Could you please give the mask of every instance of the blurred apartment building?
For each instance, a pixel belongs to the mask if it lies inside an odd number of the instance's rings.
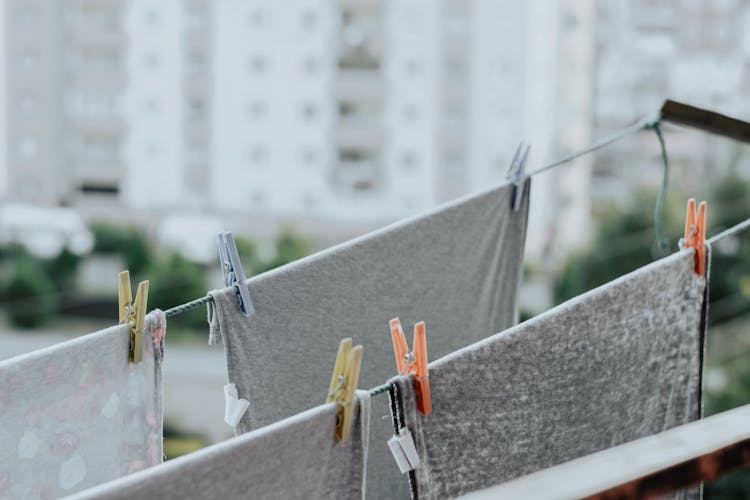
[[[532,164],[548,160],[560,149],[581,147],[589,138],[591,53],[580,49],[593,40],[591,1],[569,1],[551,6],[540,0],[525,3],[489,0],[338,0],[302,0],[291,2],[228,0],[10,0],[2,4],[3,98],[5,157],[0,165],[3,200],[77,207],[90,217],[126,217],[152,222],[175,212],[221,215],[256,231],[287,219],[315,235],[341,228],[351,233],[424,210],[440,202],[502,181],[516,146],[523,139],[533,144]],[[582,182],[571,186],[574,192],[560,197],[550,178],[536,183],[534,190],[564,199],[586,221],[588,212],[586,172]],[[567,119],[566,138],[557,140],[557,111],[574,111]],[[559,107],[561,88],[581,89],[565,99],[567,109]],[[563,51],[563,64],[578,71],[560,72],[558,56]],[[549,240],[541,230],[535,239]]]
[[[683,0],[679,1],[617,0],[596,3],[596,54],[594,80],[593,128],[602,132],[617,130],[633,122],[634,117],[643,116],[658,109],[665,96],[750,121],[750,2],[743,0]],[[673,174],[690,194],[706,195],[707,180],[723,174],[733,165],[750,177],[750,155],[738,155],[743,146],[728,140],[691,130],[665,126],[664,130]],[[635,139],[623,141],[595,154],[591,195],[594,201],[627,198],[632,192],[633,179],[656,186],[662,175],[659,145],[653,133],[643,133]]]
[[[3,134],[4,200],[79,207],[86,213],[155,220],[176,212],[210,214],[232,219],[252,232],[288,219],[312,234],[323,235],[342,227],[351,232],[422,211],[442,201],[501,181],[519,139],[533,143],[531,166],[555,159],[656,109],[665,95],[746,118],[750,113],[750,6],[743,0],[625,1],[514,2],[503,0],[359,0],[274,2],[270,0],[10,0],[2,3]],[[659,179],[658,144],[651,133],[602,152],[590,159],[537,178],[529,249],[540,254],[546,244],[575,244],[586,231],[591,200],[622,198],[629,193],[628,179],[655,183]],[[711,137],[667,132],[672,162],[700,172],[730,161],[731,147]],[[560,219],[583,221],[575,232],[556,232]]]

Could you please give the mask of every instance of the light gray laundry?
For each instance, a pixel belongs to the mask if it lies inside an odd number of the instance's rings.
[[[394,378],[405,422],[412,434],[422,463],[416,470],[418,499],[448,498],[494,485],[588,454],[658,432],[700,418],[703,345],[706,317],[706,278],[693,274],[693,250],[686,250],[660,260],[558,306],[526,322],[429,364],[433,413],[424,417],[416,411],[413,381],[407,377]]]
[[[357,391],[350,440],[340,443],[334,435],[339,405],[332,403],[319,406],[253,432],[234,438],[115,481],[84,491],[72,498],[79,499],[131,500],[135,499],[190,500],[255,499],[259,500],[276,499],[290,500],[299,499],[362,499],[364,490],[370,413],[370,397],[366,391]]]
[[[511,212],[512,185],[505,185],[446,204],[428,213],[390,226],[247,280],[256,313],[249,317],[241,315],[233,287],[212,293],[214,301],[209,310],[212,342],[224,341],[230,383],[236,384],[239,397],[251,403],[235,432],[243,433],[317,405],[327,390],[340,338],[351,337],[364,348],[359,387],[368,388],[382,384],[396,372],[388,321],[399,316],[411,345],[411,326],[418,321],[426,321],[428,352],[434,359],[515,324],[527,219],[530,181],[524,185],[523,204],[519,212]],[[408,495],[386,443],[391,434],[386,397],[375,398],[368,494],[371,498],[397,498]]]
[[[129,326],[119,325],[40,350],[0,362],[0,493],[2,499],[57,498],[108,481],[162,462],[162,402],[161,345],[155,347],[149,331],[144,336],[142,361],[135,365],[129,362]]]

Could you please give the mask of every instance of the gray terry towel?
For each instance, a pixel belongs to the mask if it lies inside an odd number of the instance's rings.
[[[135,365],[129,362],[129,326],[120,325],[0,362],[0,499],[58,498],[125,475],[162,462],[162,418],[161,345],[155,345],[150,330],[145,333],[142,361]]]
[[[396,372],[388,321],[400,316],[411,345],[411,327],[416,321],[426,321],[428,352],[435,359],[517,323],[517,301],[525,237],[530,184],[524,186],[523,205],[518,212],[510,212],[512,187],[505,185],[446,204],[429,213],[387,227],[248,280],[256,314],[249,317],[241,316],[233,288],[211,293],[215,301],[210,308],[211,340],[224,342],[230,382],[236,384],[240,398],[251,404],[236,429],[239,434],[271,423],[317,404],[328,387],[339,341],[346,336],[365,346],[359,387],[367,388],[382,384]],[[386,444],[390,432],[387,397],[375,398],[368,496],[375,499],[408,496]]]
[[[191,500],[255,499],[259,500],[274,499],[363,499],[370,412],[370,398],[367,392],[358,390],[350,440],[340,443],[335,436],[338,405],[332,403],[319,406],[258,430],[175,459],[158,466],[80,493],[75,499],[105,499],[109,500],[158,499]]]
[[[506,331],[429,364],[429,374],[433,413],[427,416],[417,414],[412,379],[403,376],[394,379],[405,422],[412,434],[422,463],[415,471],[418,499],[448,498],[510,480],[557,464],[700,418],[703,340],[706,316],[706,279],[693,273],[693,250],[688,250],[669,256],[560,305],[547,312]]]

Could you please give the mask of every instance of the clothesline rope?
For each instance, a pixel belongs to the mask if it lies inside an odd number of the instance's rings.
[[[664,173],[656,204],[654,218],[658,244],[663,250],[669,246],[664,236],[663,217],[666,194],[668,187],[669,166],[665,142],[661,129],[661,113],[645,117],[630,126],[603,138],[584,149],[580,150],[552,163],[543,166],[529,172],[527,176],[533,176],[569,162],[603,148],[624,138],[644,130],[654,130],[659,141],[664,169]],[[206,296],[166,310],[165,315],[170,317],[181,314],[196,308],[213,300],[211,296]],[[730,235],[750,227],[750,219],[741,223],[708,239],[708,243],[716,242]],[[373,389],[375,395],[388,390],[389,384]]]
[[[185,304],[174,307],[165,311],[165,316],[170,317],[188,311],[213,300],[211,296],[207,296],[192,301]],[[750,219],[748,219],[706,240],[707,243],[711,244],[742,231],[750,228]],[[392,385],[391,381],[387,383],[377,386],[369,390],[370,397],[375,396],[388,392]]]
[[[719,233],[706,240],[706,243],[714,243],[732,235],[750,228],[750,218],[744,221],[739,223],[734,226]]]
[[[371,396],[375,396],[384,393],[388,392],[392,384],[388,382],[384,384],[373,388],[369,390],[370,397]]]
[[[528,177],[544,172],[553,168],[570,162],[580,157],[593,152],[628,136],[643,130],[652,129],[656,130],[662,146],[662,154],[665,161],[665,175],[657,204],[657,214],[661,210],[663,213],[663,200],[666,189],[667,168],[666,159],[666,152],[659,128],[660,115],[646,117],[634,124],[610,135],[596,142],[589,147],[571,154],[550,164],[541,167],[528,173]],[[184,313],[196,308],[213,300],[211,296],[206,296],[175,307],[165,310],[165,316],[170,317]],[[382,389],[381,392],[388,391],[388,384],[375,389]],[[661,234],[657,229],[657,235]]]
[[[544,172],[553,168],[570,162],[574,160],[603,148],[628,136],[632,135],[641,131],[651,129],[658,125],[661,119],[660,114],[655,116],[651,115],[646,117],[632,125],[603,138],[584,149],[580,150],[551,163],[538,168],[529,172],[528,175],[531,176]]]
[[[190,310],[194,309],[203,304],[206,304],[213,301],[212,296],[208,295],[203,297],[202,297],[166,310],[165,313],[166,317],[170,317],[181,314]]]

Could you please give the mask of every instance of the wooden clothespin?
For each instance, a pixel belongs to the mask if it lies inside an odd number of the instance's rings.
[[[340,404],[336,428],[336,435],[340,441],[346,441],[350,438],[354,407],[354,397],[359,378],[363,349],[362,345],[352,346],[352,338],[345,338],[340,343],[334,367],[326,403],[334,402]]]
[[[688,200],[687,207],[684,237],[681,242],[681,248],[695,248],[694,258],[695,258],[694,270],[697,275],[701,276],[705,275],[706,257],[705,245],[706,223],[706,202],[702,200],[696,212],[696,200],[692,198]]]
[[[230,287],[234,287],[236,292],[240,309],[244,316],[249,316],[254,314],[254,308],[248,287],[245,281],[245,276],[233,236],[231,232],[227,231],[217,235],[219,253],[224,279],[225,286]]]
[[[530,150],[530,145],[526,144],[522,141],[517,148],[510,166],[507,173],[506,177],[514,184],[512,193],[511,204],[512,211],[516,212],[520,209],[523,198],[523,193],[524,183],[527,177],[526,170],[526,165]]]
[[[149,284],[148,280],[140,282],[134,300],[132,295],[129,271],[122,271],[118,277],[119,319],[120,324],[129,324],[130,328],[130,339],[129,358],[132,363],[139,363],[142,358],[142,351]]]
[[[413,342],[413,352],[409,352],[405,336],[399,318],[391,319],[389,324],[398,373],[401,375],[414,374],[418,410],[424,415],[429,415],[432,410],[427,361],[426,327],[424,322],[420,322],[414,325]]]

